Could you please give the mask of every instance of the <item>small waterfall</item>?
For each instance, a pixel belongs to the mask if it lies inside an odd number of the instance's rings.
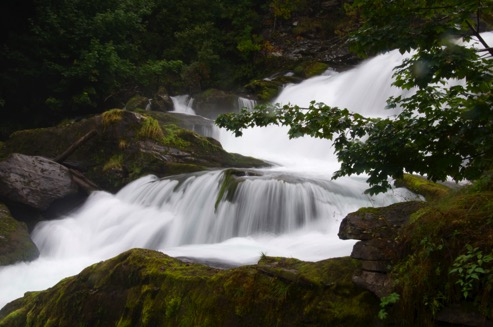
[[[187,95],[177,95],[179,96],[175,96],[171,97],[174,106],[174,110],[172,111],[176,112],[190,115],[194,115],[196,114],[192,107],[193,105],[194,100],[191,96]]]
[[[257,103],[255,100],[242,97],[238,97],[238,109],[241,110],[242,108],[246,108],[250,111],[252,111],[256,105]]]
[[[150,98],[149,97],[148,102],[145,108],[146,111],[150,111],[151,109],[152,103],[152,99]]]

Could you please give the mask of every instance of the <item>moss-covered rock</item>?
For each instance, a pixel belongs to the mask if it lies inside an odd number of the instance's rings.
[[[135,96],[129,99],[125,105],[125,109],[132,111],[139,109],[143,109],[142,110],[146,109],[146,108],[149,103],[149,99],[146,97],[138,95]]]
[[[0,312],[0,326],[7,326],[312,326],[362,326],[372,322],[378,309],[378,303],[373,295],[354,286],[351,281],[352,271],[357,268],[357,263],[349,258],[341,258],[312,263],[302,262],[294,259],[274,258],[263,258],[258,265],[240,267],[228,270],[220,270],[197,264],[185,263],[155,251],[136,249],[124,253],[110,260],[88,267],[77,276],[65,279],[51,289],[36,293],[28,293],[22,298],[8,304]]]
[[[0,203],[0,266],[12,264],[21,261],[30,261],[35,259],[39,256],[39,252],[36,246],[32,241],[29,235],[26,225],[16,220],[12,217],[8,208],[4,204]]]
[[[392,311],[394,321],[399,321],[401,326],[434,326],[434,322],[439,319],[451,319],[450,315],[441,314],[453,306],[455,312],[469,313],[470,317],[479,315],[486,327],[493,319],[493,191],[478,191],[476,187],[466,187],[436,201],[428,202],[427,206],[412,214],[410,222],[399,231],[393,249],[393,267],[390,273],[396,282],[395,291],[399,293],[401,299]],[[454,324],[463,325],[456,319]]]
[[[423,196],[427,200],[435,200],[443,197],[449,194],[451,190],[450,188],[444,185],[432,182],[422,177],[408,174],[404,174],[403,177],[395,181],[395,187],[404,187],[415,193]]]
[[[114,109],[101,115],[75,122],[68,122],[55,127],[21,131],[14,133],[0,150],[0,158],[13,152],[54,158],[90,131],[96,129],[97,135],[79,147],[63,164],[79,169],[104,190],[115,191],[138,177],[148,174],[154,174],[160,177],[218,167],[252,167],[267,166],[263,161],[226,152],[217,141],[202,136],[192,131],[177,127],[181,116],[158,112],[147,114]]]
[[[263,102],[267,102],[270,101],[276,97],[282,89],[283,86],[289,83],[295,83],[301,81],[291,76],[280,75],[273,78],[267,79],[258,80],[254,80],[249,83],[245,85],[245,89],[249,92],[255,95],[257,99]]]
[[[295,68],[295,73],[304,78],[308,78],[316,76],[321,74],[325,72],[329,67],[330,66],[326,63],[320,62],[305,62]]]

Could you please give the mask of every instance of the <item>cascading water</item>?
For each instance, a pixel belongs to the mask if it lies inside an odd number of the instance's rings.
[[[278,165],[270,169],[207,172],[160,180],[151,176],[142,178],[128,185],[115,195],[102,192],[94,192],[79,211],[63,219],[39,223],[31,234],[41,253],[39,260],[5,267],[0,270],[0,306],[28,291],[45,289],[64,277],[75,274],[89,264],[112,257],[130,248],[143,247],[159,250],[173,256],[194,258],[236,265],[256,263],[262,252],[274,256],[296,257],[305,260],[316,260],[349,254],[354,242],[338,240],[337,234],[340,221],[347,213],[364,206],[388,205],[412,195],[399,191],[370,198],[362,193],[367,187],[363,177],[330,181],[330,175],[337,167],[328,141],[308,138],[288,140],[285,128],[268,128],[249,129],[243,138],[235,138],[221,130],[220,140],[226,150],[269,160]],[[371,96],[375,99],[371,109],[355,103],[356,108],[363,108],[363,113],[382,114],[377,109],[382,107],[390,91],[389,86],[392,67],[388,65],[390,59],[398,61],[396,53],[390,53],[371,60],[348,72],[313,78],[300,84],[287,86],[276,101],[304,104],[313,99],[331,104],[336,100],[340,106],[346,96],[355,102],[361,89],[373,87],[360,101],[369,106]],[[190,113],[190,97],[173,97],[175,110]],[[375,86],[376,78],[381,78],[380,85]]]
[[[188,95],[181,95],[177,96],[171,97],[174,107],[174,112],[192,115],[196,114],[192,107],[193,105],[194,99]]]
[[[255,100],[242,97],[238,97],[238,107],[239,109],[246,108],[251,111],[252,110],[253,110],[256,105],[257,104]]]
[[[64,277],[75,274],[88,265],[111,257],[130,248],[145,247],[160,250],[170,255],[222,262],[234,265],[255,263],[261,254],[299,258],[305,260],[316,260],[349,254],[354,242],[338,240],[337,233],[340,220],[348,213],[361,207],[387,205],[414,196],[401,189],[371,198],[364,195],[363,190],[367,188],[364,177],[343,178],[335,181],[330,180],[331,173],[338,168],[328,141],[307,138],[291,140],[287,138],[286,129],[269,127],[246,130],[242,138],[235,138],[222,130],[220,140],[226,150],[269,160],[279,165],[270,169],[205,172],[161,180],[152,176],[144,177],[128,185],[115,195],[102,192],[94,192],[80,210],[66,218],[37,224],[32,236],[42,253],[39,259],[29,263],[22,263],[0,268],[0,307],[28,291],[40,290],[51,286]],[[312,100],[348,108],[366,115],[389,115],[383,109],[388,96],[397,94],[399,90],[389,87],[393,66],[403,59],[397,52],[390,52],[370,60],[347,72],[312,78],[300,84],[287,86],[275,102],[307,105]],[[190,112],[189,97],[174,98],[175,108]]]

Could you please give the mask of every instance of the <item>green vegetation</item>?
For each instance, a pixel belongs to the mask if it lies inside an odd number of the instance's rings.
[[[65,118],[78,118],[128,104],[126,109],[145,108],[148,99],[153,98],[158,90],[165,90],[168,95],[195,94],[210,88],[241,92],[244,85],[253,79],[259,79],[291,68],[300,62],[279,56],[279,41],[289,46],[308,35],[323,38],[334,33],[335,26],[345,15],[335,2],[327,9],[321,1],[315,3],[304,0],[242,0],[238,1],[226,0],[209,1],[203,0],[176,1],[168,0],[108,0],[103,4],[95,0],[22,1],[6,0],[0,3],[0,25],[5,32],[0,37],[3,45],[0,52],[0,139],[5,139],[15,130],[52,125]]]
[[[141,124],[140,130],[138,131],[137,136],[143,139],[149,139],[153,140],[157,142],[163,142],[164,135],[162,130],[157,120],[151,117],[146,117]]]
[[[35,259],[39,256],[39,252],[36,246],[31,239],[26,225],[14,219],[6,205],[0,202],[0,266],[8,265],[23,261],[30,261]]]
[[[493,270],[493,193],[491,188],[483,188],[479,190],[477,184],[460,190],[438,200],[433,201],[412,215],[411,222],[399,232],[394,250],[393,268],[390,273],[395,283],[395,290],[400,296],[399,302],[388,310],[390,320],[399,322],[403,326],[431,326],[438,313],[444,308],[457,305],[464,310],[477,313],[488,319],[492,320]]]
[[[479,248],[473,248],[470,244],[466,244],[467,253],[460,255],[454,260],[453,267],[448,273],[457,275],[457,279],[456,284],[460,286],[461,291],[465,299],[466,299],[473,294],[478,292],[483,283],[484,280],[491,281],[493,278],[493,249],[489,254],[485,255],[483,253]]]
[[[426,175],[431,181],[443,181],[449,176],[457,181],[478,179],[493,166],[493,143],[490,138],[493,133],[493,94],[490,89],[493,82],[493,61],[491,57],[493,50],[477,51],[453,39],[460,36],[466,41],[478,35],[478,26],[474,26],[469,17],[477,17],[477,24],[483,24],[492,17],[492,1],[465,1],[445,0],[434,3],[432,7],[427,6],[427,2],[406,0],[394,1],[371,1],[359,0],[347,6],[354,19],[352,23],[355,29],[348,34],[355,48],[361,55],[396,48],[403,52],[415,49],[415,53],[396,68],[394,85],[405,90],[416,89],[412,95],[389,98],[386,106],[391,109],[401,108],[402,112],[394,117],[382,118],[363,117],[346,109],[334,108],[321,103],[312,102],[308,109],[290,105],[259,106],[252,112],[244,110],[237,114],[227,114],[219,116],[216,123],[240,136],[243,129],[254,126],[281,125],[289,126],[289,137],[299,137],[305,135],[333,140],[335,152],[342,165],[333,178],[356,174],[368,174],[369,194],[379,193],[390,188],[389,178],[402,178],[404,173]],[[463,84],[448,87],[447,82],[451,79],[464,80]]]
[[[381,298],[380,307],[381,308],[378,314],[378,317],[382,320],[383,320],[387,319],[388,315],[387,310],[386,312],[386,307],[399,301],[400,297],[398,293],[393,292],[387,296]]]
[[[122,120],[123,116],[123,111],[120,109],[113,109],[111,110],[106,111],[101,115],[103,126],[105,126],[105,127],[111,124]]]
[[[436,183],[430,181],[425,178],[408,174],[404,174],[401,178],[395,181],[395,187],[404,187],[415,193],[423,196],[427,200],[435,200],[444,197],[450,193],[450,188],[444,185]]]

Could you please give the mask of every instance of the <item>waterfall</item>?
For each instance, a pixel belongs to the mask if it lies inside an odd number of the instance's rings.
[[[193,105],[194,99],[188,95],[177,95],[179,96],[175,96],[171,97],[174,107],[174,112],[182,113],[191,115],[195,115],[196,114],[192,107]]]
[[[252,111],[256,105],[257,104],[255,100],[242,97],[238,97],[238,109],[246,108],[250,111]]]
[[[37,224],[32,236],[41,253],[40,259],[27,263],[22,263],[0,268],[0,307],[28,291],[45,289],[67,276],[75,274],[88,265],[109,258],[130,248],[143,247],[159,250],[169,255],[238,265],[255,263],[262,253],[273,256],[291,257],[313,261],[350,254],[354,242],[338,240],[337,233],[341,219],[348,213],[364,206],[381,206],[416,197],[400,188],[375,197],[368,197],[362,192],[368,187],[363,176],[331,180],[331,175],[339,167],[329,141],[309,138],[289,140],[285,128],[270,127],[245,130],[243,138],[236,138],[221,129],[220,140],[226,150],[271,161],[275,166],[268,169],[210,171],[161,179],[149,175],[133,182],[114,195],[104,192],[94,192],[78,211],[62,219]],[[347,72],[327,74],[309,79],[299,84],[286,86],[275,102],[296,104],[306,106],[313,100],[350,109],[365,115],[380,116],[398,114],[384,109],[387,98],[402,91],[390,86],[393,67],[403,59],[396,50],[368,60]],[[190,96],[172,97],[176,112],[194,114]],[[240,106],[250,106],[244,102]]]

